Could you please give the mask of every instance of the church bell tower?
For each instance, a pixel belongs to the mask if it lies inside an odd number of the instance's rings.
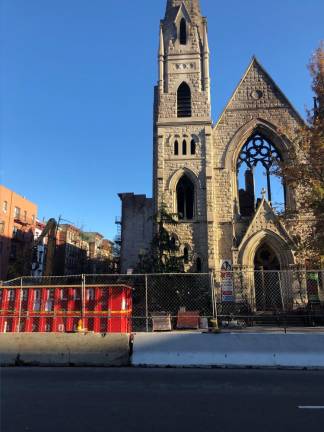
[[[170,212],[177,215],[179,223],[169,229],[179,244],[187,262],[187,271],[207,271],[214,265],[208,261],[213,254],[207,245],[214,244],[212,237],[212,213],[208,203],[212,201],[212,132],[211,125],[209,54],[207,22],[201,13],[199,0],[167,0],[166,12],[160,26],[158,61],[159,79],[155,89],[154,112],[154,165],[153,186],[155,212],[164,204]]]

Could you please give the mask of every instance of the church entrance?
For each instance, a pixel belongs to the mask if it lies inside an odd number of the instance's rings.
[[[256,311],[281,311],[283,308],[280,280],[280,264],[277,256],[271,247],[264,242],[256,251],[254,262],[255,274],[254,278],[255,286],[255,293]]]

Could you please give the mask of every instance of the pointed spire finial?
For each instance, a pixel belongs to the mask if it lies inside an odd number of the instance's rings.
[[[208,40],[207,27],[207,23],[205,19],[204,20],[204,32],[203,39],[204,49],[204,53],[210,54],[209,53],[209,45]]]
[[[267,192],[265,188],[263,187],[261,191],[262,199],[264,200],[266,198],[266,194]]]
[[[165,55],[164,46],[164,41],[162,24],[161,23],[160,30],[159,50],[158,62],[159,64],[159,87],[160,93],[162,93],[164,89],[164,53]]]
[[[164,56],[165,52],[164,51],[164,46],[163,31],[162,24],[160,27],[160,31],[159,48],[159,54],[160,56]]]
[[[167,16],[171,13],[172,13],[173,8],[181,6],[182,3],[184,3],[189,13],[197,14],[201,15],[200,8],[200,1],[198,0],[167,0],[166,15]]]

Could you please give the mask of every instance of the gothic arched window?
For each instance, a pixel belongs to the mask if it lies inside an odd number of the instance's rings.
[[[177,116],[180,117],[191,117],[192,113],[191,106],[191,92],[190,88],[187,83],[183,82],[179,87],[177,93]]]
[[[178,155],[179,153],[179,144],[177,140],[174,142],[174,155]]]
[[[186,220],[192,220],[194,216],[194,197],[195,193],[194,186],[191,180],[184,174],[179,181],[176,189],[177,201],[177,211],[179,219]]]
[[[282,160],[280,153],[273,144],[258,133],[254,133],[247,141],[244,145],[238,158],[237,165],[237,173],[239,189],[239,197],[240,211],[242,216],[252,216],[256,207],[256,197],[261,197],[265,190],[269,202],[279,209],[283,209],[285,201],[284,192],[284,188],[280,179],[272,174],[274,166]]]
[[[194,139],[192,139],[191,142],[191,155],[195,155],[196,153],[196,143]]]
[[[173,234],[170,239],[170,246],[171,250],[175,251],[176,250],[177,250],[179,245],[179,241],[176,235]]]
[[[186,45],[187,43],[187,24],[185,19],[183,17],[180,22],[180,44],[182,45]]]
[[[187,154],[187,144],[186,140],[183,140],[182,147],[182,154],[185,155]]]

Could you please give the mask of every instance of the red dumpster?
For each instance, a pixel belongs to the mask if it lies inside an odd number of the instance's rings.
[[[0,332],[74,332],[81,329],[101,333],[111,332],[126,333],[132,331],[132,288],[127,285],[86,285],[83,289],[80,285],[46,286],[4,287],[0,288]]]
[[[131,332],[132,326],[131,320],[132,312],[132,288],[125,285],[112,285],[108,286],[92,285],[86,285],[84,316],[83,324],[85,329],[89,331],[100,332],[126,333]]]

